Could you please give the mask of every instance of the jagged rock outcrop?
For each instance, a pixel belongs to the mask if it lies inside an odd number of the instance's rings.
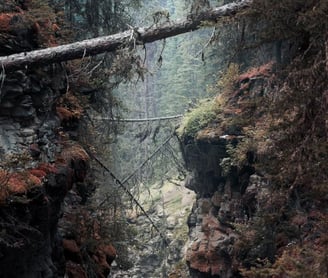
[[[1,277],[63,277],[65,270],[65,263],[61,244],[61,237],[58,233],[57,225],[62,213],[62,204],[67,193],[76,182],[82,182],[85,178],[88,166],[88,156],[82,148],[75,144],[69,147],[65,145],[58,133],[61,127],[61,122],[54,109],[53,104],[65,90],[63,74],[59,67],[43,68],[42,79],[37,72],[21,71],[6,75],[3,81],[0,108],[0,134],[2,163],[1,178],[1,248],[2,257],[0,261],[1,269]],[[64,157],[65,152],[69,153]]]
[[[190,243],[186,252],[186,259],[190,269],[191,277],[218,277],[223,278],[236,277],[240,275],[236,267],[236,252],[235,245],[240,235],[237,229],[239,223],[246,223],[255,210],[259,195],[266,188],[257,184],[261,178],[256,174],[254,165],[255,159],[253,152],[245,154],[246,159],[241,168],[234,165],[229,150],[238,144],[244,137],[240,126],[228,120],[233,116],[234,110],[221,111],[225,120],[224,124],[220,121],[215,121],[205,128],[199,130],[193,138],[182,136],[182,148],[187,168],[191,172],[185,182],[186,187],[196,191],[197,199],[189,216],[188,221]],[[255,81],[250,79],[246,80],[247,86],[243,85],[236,92],[235,100],[253,87],[254,93],[261,92],[265,83],[262,77]]]
[[[242,202],[241,187],[241,181],[248,182],[250,176],[252,175],[254,170],[250,167],[249,171],[243,174],[243,178],[240,172],[232,171],[228,175],[224,174],[219,162],[228,156],[225,150],[229,140],[221,139],[216,142],[211,142],[197,141],[193,147],[189,146],[185,148],[185,152],[186,157],[193,157],[193,163],[188,163],[188,167],[193,170],[194,176],[191,178],[186,186],[193,188],[197,194],[197,200],[188,219],[190,242],[186,255],[186,259],[189,265],[193,277],[205,277],[201,275],[207,274],[213,277],[235,277],[232,266],[233,262],[233,245],[238,237],[234,227],[230,222],[242,222],[247,216]],[[193,151],[197,148],[197,154]],[[193,153],[187,153],[192,149]],[[207,156],[209,159],[205,161]]]

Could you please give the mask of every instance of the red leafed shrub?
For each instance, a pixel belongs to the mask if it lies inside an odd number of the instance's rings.
[[[73,112],[64,107],[56,107],[56,110],[57,114],[61,121],[69,121],[75,118],[76,118],[76,117]]]
[[[48,174],[53,173],[57,173],[57,171],[58,171],[56,167],[48,163],[42,163],[38,165],[37,170],[39,170],[43,171]]]
[[[57,113],[59,117],[62,121],[69,121],[76,120],[80,118],[83,112],[83,108],[80,102],[81,102],[72,92],[68,92],[68,93],[61,97],[58,101],[58,103],[56,109]]]
[[[30,173],[35,176],[41,179],[45,177],[47,174],[45,171],[38,169],[32,169],[28,171],[30,172]]]
[[[31,188],[32,188],[36,186],[40,186],[42,183],[41,179],[35,176],[28,172],[22,172],[18,173],[11,173],[7,184],[9,192],[13,194],[18,193],[25,193]]]
[[[272,73],[273,62],[269,62],[269,63],[256,67],[251,68],[246,72],[238,76],[237,80],[240,82],[246,79],[250,79],[258,77],[270,77],[270,76]]]
[[[0,15],[0,32],[10,32],[14,28],[16,24],[13,22],[15,22],[19,21],[17,19],[23,15],[20,13],[3,13],[1,14]]]
[[[26,171],[10,173],[10,172],[4,170],[0,170],[0,203],[5,201],[7,197],[13,194],[21,194],[25,193],[29,190],[34,187],[41,186],[43,178],[49,173],[53,172],[55,170],[49,167],[46,167],[45,163],[38,168],[26,170]]]

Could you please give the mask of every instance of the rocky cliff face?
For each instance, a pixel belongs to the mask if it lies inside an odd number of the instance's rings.
[[[72,142],[64,146],[58,133],[61,128],[61,121],[56,112],[54,104],[65,89],[64,82],[64,76],[60,67],[42,68],[42,77],[35,71],[19,71],[12,73],[7,73],[3,80],[0,108],[0,136],[2,156],[1,185],[1,226],[3,232],[1,237],[2,247],[1,245],[2,258],[0,263],[3,267],[2,277],[54,277],[58,275],[63,275],[63,265],[54,265],[64,263],[60,237],[57,230],[58,221],[61,216],[63,201],[67,193],[77,181],[83,181],[87,170],[87,154],[76,144]],[[59,154],[68,151],[73,156],[59,159]],[[72,152],[73,148],[79,150],[83,155]],[[4,267],[8,264],[12,267]]]
[[[233,119],[241,112],[238,106],[243,99],[257,96],[262,93],[267,84],[264,73],[268,68],[264,72],[251,78],[241,78],[237,88],[231,98],[233,104],[231,108],[227,101],[224,107],[217,110],[218,115],[216,120],[212,120],[205,128],[199,129],[192,138],[183,134],[182,149],[190,175],[187,179],[185,186],[195,191],[197,195],[197,199],[189,216],[188,221],[190,242],[186,252],[186,259],[190,269],[191,277],[218,277],[222,278],[237,277],[242,277],[239,270],[240,260],[239,255],[240,251],[237,246],[241,235],[240,227],[250,224],[249,220],[254,216],[258,207],[258,202],[266,189],[266,185],[264,181],[255,170],[255,154],[251,149],[239,154],[244,157],[242,164],[238,166],[233,160],[233,150],[244,140],[245,136],[241,123]],[[274,253],[274,247],[268,246],[268,253]]]
[[[62,267],[56,267],[52,255],[58,263],[63,260],[56,226],[61,213],[62,202],[67,192],[72,186],[74,175],[71,174],[72,168],[65,161],[60,165],[55,163],[57,155],[61,148],[57,132],[60,127],[60,121],[54,110],[53,104],[65,88],[60,67],[43,68],[42,76],[35,71],[19,71],[12,73],[3,73],[3,79],[1,91],[0,114],[0,135],[2,164],[1,177],[1,226],[2,230],[1,243],[1,249],[2,257],[1,261],[2,277],[41,277],[41,272],[44,278],[61,274]]]
[[[184,185],[197,193],[197,199],[188,220],[190,243],[186,252],[186,259],[190,269],[191,277],[239,277],[240,274],[236,265],[236,250],[235,245],[239,237],[238,224],[245,224],[254,213],[259,192],[258,187],[261,183],[261,179],[256,173],[254,165],[256,155],[251,151],[245,153],[245,160],[240,167],[234,164],[231,151],[244,139],[241,124],[230,121],[239,110],[234,110],[226,107],[217,110],[219,115],[215,121],[211,121],[208,126],[197,131],[194,137],[183,135],[182,148],[187,168],[191,172]],[[249,97],[248,89],[252,88],[254,96],[263,91],[265,76],[258,76],[251,81],[248,77],[242,84],[233,98],[236,103],[244,97]]]
[[[233,246],[238,237],[238,233],[235,230],[233,223],[243,223],[247,218],[245,198],[247,190],[242,187],[247,187],[251,176],[254,177],[254,168],[250,165],[239,171],[231,167],[228,172],[224,172],[221,161],[225,162],[229,159],[226,151],[227,145],[238,139],[234,136],[230,139],[218,138],[203,138],[192,143],[184,146],[184,151],[187,158],[187,165],[192,172],[192,176],[187,181],[186,186],[194,190],[197,194],[197,199],[188,220],[189,234],[191,242],[187,250],[186,259],[191,270],[192,277],[229,277],[237,277],[233,269]]]
[[[264,110],[269,108],[278,110],[282,104],[287,108],[290,103],[280,103],[278,107],[269,106],[265,96],[279,94],[275,90],[276,82],[271,72],[271,63],[249,71],[236,77],[233,88],[215,120],[211,120],[206,127],[199,129],[192,138],[187,133],[182,134],[182,147],[187,167],[191,174],[184,185],[196,192],[197,198],[188,220],[190,243],[186,252],[186,258],[192,277],[299,277],[303,275],[313,275],[299,264],[308,262],[315,271],[317,277],[324,277],[327,269],[326,259],[326,237],[323,232],[327,228],[326,199],[326,178],[322,177],[323,184],[312,174],[317,171],[317,167],[312,167],[303,160],[295,161],[295,154],[298,153],[297,140],[304,137],[288,137],[292,142],[287,149],[281,150],[282,145],[275,145],[276,140],[285,145],[284,132],[288,133],[288,128],[279,129],[279,124],[292,118],[300,111],[294,105],[286,118],[282,118],[276,114]],[[315,142],[319,142],[326,132],[312,133],[307,137],[316,137]],[[311,148],[305,157],[313,157],[311,143],[307,141],[300,145]],[[311,119],[313,127],[316,120],[325,118],[326,113]],[[316,165],[320,167],[321,157],[315,156]],[[323,98],[325,93],[318,92],[318,99]],[[301,125],[298,130],[294,131],[304,135]],[[319,151],[323,158],[327,152]],[[304,177],[311,172],[310,180]],[[293,170],[297,164],[298,172]],[[309,186],[315,180],[315,186]],[[297,179],[292,178],[296,172]],[[303,148],[304,156],[307,151]],[[303,78],[312,78],[310,75]]]
[[[100,277],[106,277],[116,253],[114,248],[108,243],[104,243],[99,236],[97,223],[80,204],[85,203],[86,192],[91,190],[93,186],[87,177],[90,173],[89,156],[79,143],[79,120],[83,109],[74,93],[68,90],[66,70],[63,65],[56,64],[47,66],[20,69],[14,72],[7,72],[4,68],[0,69],[0,245],[0,278],[19,277],[64,277],[65,273],[70,277],[88,277],[91,272]],[[45,19],[33,17],[33,12],[30,8],[31,1],[21,1],[18,6],[14,2],[6,1],[0,14],[0,55],[6,55],[38,47],[42,38],[43,43],[48,39],[54,42],[53,17]],[[87,223],[93,223],[92,227],[86,232]],[[85,246],[88,240],[93,242],[92,246]]]

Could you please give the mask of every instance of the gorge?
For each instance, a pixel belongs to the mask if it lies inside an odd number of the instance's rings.
[[[327,209],[328,192],[327,177],[328,96],[327,92],[328,54],[327,22],[328,4],[324,0],[302,1],[289,0],[282,3],[256,0],[252,1],[157,1],[152,4],[145,1],[85,1],[5,0],[0,7],[0,278],[91,277],[168,277],[172,278],[233,277],[326,277],[328,272]],[[71,61],[51,52],[52,48],[70,44],[78,33],[80,40],[108,34],[104,26],[113,28],[109,34],[126,34],[129,43],[119,43],[123,47],[105,48],[92,57],[96,53],[82,46],[71,58],[82,57]],[[160,32],[154,37],[165,41],[147,44],[147,30],[131,40],[135,31],[126,31],[128,14],[137,23],[147,21],[150,32],[175,26],[176,17],[185,16],[183,27],[187,34],[167,38]],[[15,55],[23,58],[40,49],[50,51],[51,60],[18,63],[11,68],[6,61]],[[145,21],[146,7],[155,12]],[[219,20],[210,11],[220,11]],[[105,14],[105,6],[112,14]],[[160,7],[167,9],[157,13]]]

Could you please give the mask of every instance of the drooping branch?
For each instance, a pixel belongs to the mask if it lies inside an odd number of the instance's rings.
[[[137,44],[141,45],[195,30],[200,28],[203,22],[207,21],[212,22],[216,22],[222,17],[234,16],[237,13],[248,8],[253,0],[243,0],[238,2],[229,4],[216,8],[199,13],[201,14],[191,16],[186,19],[173,22],[167,22],[161,25],[156,25],[150,28],[132,28],[128,31],[108,36],[101,37],[49,48],[16,54],[4,57],[0,57],[0,65],[2,69],[9,70],[17,69],[26,66],[46,64],[71,60],[94,55],[106,52],[114,51],[120,47],[133,44]]]

